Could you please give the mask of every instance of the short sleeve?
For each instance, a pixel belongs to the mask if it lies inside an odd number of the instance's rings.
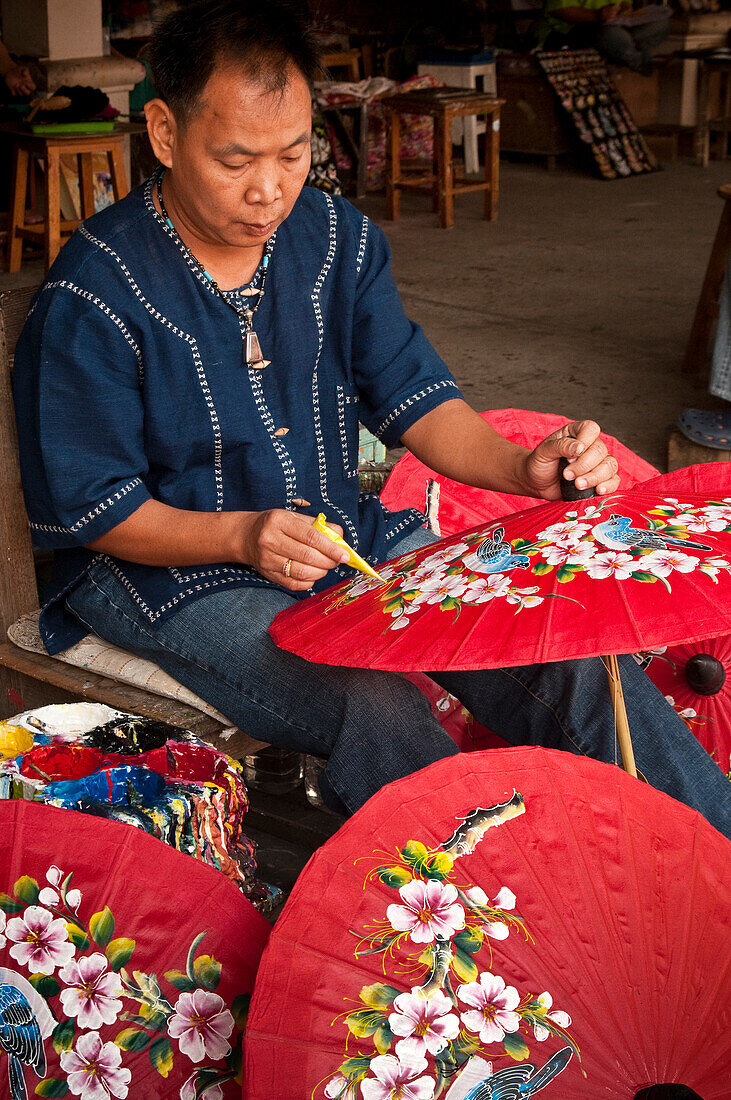
[[[360,396],[360,420],[389,447],[397,445],[403,433],[425,414],[445,401],[461,396],[455,380],[420,328],[406,317],[391,271],[390,250],[382,231],[370,223],[364,227],[365,239],[363,260],[358,279],[353,332],[352,362],[354,377]]]
[[[34,539],[38,544],[59,547],[82,546],[102,536],[134,512],[150,495],[143,482],[148,470],[144,447],[144,423],[141,384],[142,361],[139,346],[121,319],[99,298],[70,284],[43,291],[20,339],[16,353],[14,384],[24,490]]]

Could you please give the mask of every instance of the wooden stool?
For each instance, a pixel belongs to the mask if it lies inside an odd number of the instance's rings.
[[[22,243],[24,239],[44,242],[46,270],[50,267],[60,250],[63,236],[69,236],[81,222],[74,220],[62,220],[60,208],[60,159],[62,154],[75,154],[78,159],[82,218],[90,217],[94,212],[92,157],[93,153],[104,153],[107,157],[115,201],[125,196],[128,190],[123,154],[124,133],[104,134],[39,135],[25,134],[16,135],[8,241],[7,267],[9,272],[20,271],[22,259]],[[44,222],[37,224],[25,224],[25,207],[31,154],[41,159],[45,164],[46,200]]]
[[[724,200],[724,204],[696,309],[683,362],[683,372],[688,373],[701,370],[707,362],[711,330],[718,315],[720,295],[727,264],[731,242],[731,184],[725,184],[718,188],[717,194]]]
[[[381,99],[386,113],[388,162],[386,182],[387,218],[397,220],[400,213],[400,192],[404,189],[428,189],[433,193],[441,228],[450,228],[454,223],[454,195],[474,191],[485,191],[485,218],[492,221],[497,217],[500,109],[504,101],[487,94],[460,88],[443,87],[413,91]],[[486,115],[485,146],[485,176],[482,182],[456,184],[452,154],[452,119]],[[434,119],[434,172],[402,175],[400,159],[400,114],[429,115]]]

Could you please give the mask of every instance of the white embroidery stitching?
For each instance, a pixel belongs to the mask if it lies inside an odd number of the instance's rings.
[[[136,486],[142,484],[141,479],[137,476],[111,496],[99,502],[96,506],[69,528],[64,527],[30,523],[30,529],[52,533],[74,534],[92,520],[112,506]]]
[[[338,421],[343,461],[344,474],[348,478],[358,477],[358,468],[352,468],[349,451],[349,445],[346,422],[346,405],[359,403],[358,395],[346,395],[343,385],[337,385],[336,389],[338,409]]]
[[[429,386],[408,398],[408,399],[395,409],[391,411],[375,432],[379,439],[381,435],[391,422],[395,420],[408,407],[439,389],[447,387],[457,388],[456,383],[452,380],[442,380]]]
[[[190,348],[198,378],[208,410],[211,423],[214,445],[214,476],[216,487],[216,511],[221,511],[223,507],[222,446],[220,423],[207,380],[203,364],[195,338],[171,322],[153,306],[140,289],[123,260],[109,245],[92,235],[83,223],[78,231],[92,243],[112,257],[120,267],[135,295],[148,313],[182,340],[187,343]]]
[[[367,235],[368,235],[369,219],[364,216],[363,221],[356,263],[356,275],[359,275],[365,254]]]

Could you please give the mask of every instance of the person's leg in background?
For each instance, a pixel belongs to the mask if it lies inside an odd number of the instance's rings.
[[[731,261],[730,257],[720,295],[718,322],[715,336],[708,393],[731,403]],[[717,450],[731,450],[731,409],[723,408],[712,410],[690,408],[683,411],[678,418],[677,425],[681,432],[694,443]]]

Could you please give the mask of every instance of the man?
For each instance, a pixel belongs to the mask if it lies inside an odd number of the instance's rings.
[[[539,22],[536,30],[540,48],[546,50],[555,50],[565,47],[576,50],[594,46],[608,61],[620,66],[625,66],[644,75],[651,75],[654,70],[653,53],[668,36],[671,8],[650,4],[645,12],[641,7],[633,13],[632,2],[625,0],[546,0],[543,17]]]
[[[499,437],[463,402],[452,376],[418,329],[405,318],[391,275],[384,236],[345,201],[302,187],[309,166],[310,88],[317,58],[309,33],[284,6],[264,0],[227,0],[173,14],[160,26],[151,51],[158,98],[146,107],[150,139],[165,172],[82,226],[63,250],[40,291],[17,349],[15,376],[26,500],[36,539],[57,549],[57,594],[44,611],[40,625],[49,652],[61,651],[89,630],[154,661],[255,737],[327,758],[321,789],[329,806],[350,813],[384,783],[456,751],[417,688],[398,675],[315,665],[276,649],[267,633],[272,617],[296,599],[348,575],[341,551],[311,526],[319,510],[373,563],[430,542],[418,512],[387,513],[375,495],[359,495],[356,463],[359,418],[391,446],[400,440],[432,467],[464,482],[555,499],[560,497],[559,458],[571,460],[566,476],[605,495],[618,487],[616,468],[591,421],[573,423],[530,452]],[[502,736],[615,759],[614,730],[603,668],[598,660],[483,673],[434,674]],[[635,723],[638,766],[676,796],[698,806],[721,826],[727,821],[729,792],[722,775],[629,658],[624,686]]]

